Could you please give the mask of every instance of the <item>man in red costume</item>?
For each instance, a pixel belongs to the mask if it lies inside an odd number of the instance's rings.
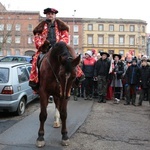
[[[41,53],[45,53],[46,51],[45,52],[41,51],[43,50],[43,47],[46,42],[50,44],[47,47],[47,52],[51,47],[52,49],[54,45],[59,42],[65,42],[68,49],[68,50],[74,59],[76,56],[75,52],[71,46],[67,45],[67,44],[69,40],[69,29],[67,24],[61,20],[60,19],[56,19],[56,14],[59,12],[55,9],[51,8],[46,8],[45,10],[44,8],[44,13],[46,16],[46,20],[45,20],[38,24],[33,31],[34,35],[34,41],[37,51],[34,56],[33,59],[32,63],[32,67],[29,81],[29,85],[31,86],[34,91],[37,91],[39,86],[38,84],[39,82],[37,66],[37,61],[40,54]],[[78,65],[77,68],[77,80],[79,81],[84,79],[84,75],[82,71]]]

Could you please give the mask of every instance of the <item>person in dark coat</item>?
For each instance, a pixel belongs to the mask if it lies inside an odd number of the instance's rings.
[[[84,73],[85,77],[84,85],[85,89],[85,98],[83,99],[87,100],[90,99],[88,100],[92,100],[93,92],[93,84],[94,70],[96,61],[94,57],[93,59],[92,53],[93,52],[89,50],[89,52],[88,50],[85,54],[85,59],[83,61],[82,69]]]
[[[125,80],[126,84],[125,82],[126,90],[126,103],[123,105],[130,105],[131,99],[132,99],[132,105],[136,106],[135,105],[136,97],[136,93],[139,82],[140,71],[138,66],[137,65],[137,60],[138,59],[134,58],[133,57],[131,66],[129,66],[126,72],[125,76]],[[132,95],[132,98],[131,97]]]
[[[114,92],[114,96],[115,100],[114,98],[115,103],[116,103],[118,104],[120,100],[121,94],[121,90],[123,86],[122,81],[122,75],[124,72],[124,65],[122,61],[120,61],[121,57],[121,55],[119,54],[113,54],[114,63],[113,78],[111,84],[112,88],[113,86]]]
[[[106,103],[107,88],[107,84],[109,72],[110,66],[110,61],[108,60],[109,54],[105,52],[100,52],[101,57],[96,63],[94,71],[94,79],[97,80],[98,80],[98,94],[99,98],[98,102],[101,103],[101,102]]]
[[[140,95],[139,99],[138,106],[141,106],[144,99],[144,96],[146,93],[150,104],[150,66],[148,64],[146,59],[144,59],[141,61],[141,65],[142,65],[140,69],[140,82],[141,88]]]

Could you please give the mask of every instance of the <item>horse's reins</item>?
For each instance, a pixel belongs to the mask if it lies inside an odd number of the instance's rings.
[[[60,85],[60,83],[57,76],[56,75],[50,62],[48,58],[47,57],[46,55],[46,59],[51,68],[52,71],[58,84]]]

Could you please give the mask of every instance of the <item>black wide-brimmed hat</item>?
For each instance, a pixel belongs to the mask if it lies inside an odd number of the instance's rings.
[[[45,11],[42,13],[46,14],[50,12],[57,14],[58,12],[59,11],[53,8],[47,8],[43,10]]]
[[[100,52],[101,57],[103,54],[107,55],[107,57],[111,56],[106,52]]]
[[[122,56],[119,54],[113,54],[113,58],[114,60],[115,56],[119,57],[120,60]]]

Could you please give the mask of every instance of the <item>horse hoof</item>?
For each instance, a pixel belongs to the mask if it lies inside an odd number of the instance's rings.
[[[68,140],[62,140],[61,144],[63,145],[61,146],[69,146],[70,144],[69,138]]]
[[[36,144],[36,145],[39,149],[40,148],[45,146],[45,141],[38,141],[37,139]]]
[[[60,127],[60,123],[56,122],[54,122],[53,127],[55,128],[59,128]]]

